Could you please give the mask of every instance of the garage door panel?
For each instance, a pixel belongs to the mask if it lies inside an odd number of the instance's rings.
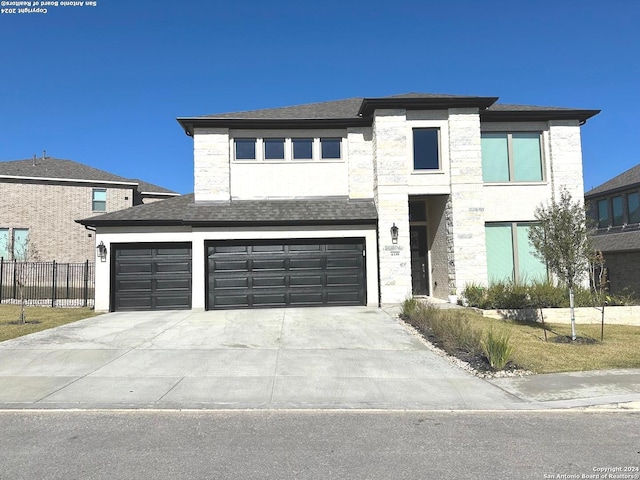
[[[190,309],[192,300],[191,287],[191,245],[187,243],[171,243],[167,244],[128,244],[114,245],[114,277],[112,281],[112,310],[119,310]]]
[[[288,240],[266,240],[246,241],[246,245],[239,245],[237,240],[233,242],[213,241],[207,243],[207,308],[217,308],[322,305],[361,305],[366,303],[366,280],[363,257],[364,239],[306,240]]]

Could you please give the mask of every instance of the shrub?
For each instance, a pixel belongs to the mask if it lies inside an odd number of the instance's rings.
[[[568,293],[566,289],[557,286],[547,279],[543,281],[533,281],[529,286],[529,294],[533,308],[556,308],[568,303]]]
[[[505,330],[498,333],[494,333],[492,325],[481,342],[481,346],[486,358],[493,370],[500,370],[504,369],[514,353],[515,348],[510,341],[510,332]]]
[[[413,297],[409,297],[402,302],[401,307],[401,315],[405,318],[409,318],[415,314],[417,308],[419,303],[417,299]]]

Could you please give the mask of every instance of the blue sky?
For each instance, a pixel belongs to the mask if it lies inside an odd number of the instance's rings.
[[[193,191],[193,141],[183,133],[175,117],[275,107],[362,96],[376,97],[411,92],[498,96],[501,102],[603,110],[582,128],[585,189],[590,189],[640,162],[637,152],[640,104],[640,3],[635,0],[441,1],[339,1],[97,0],[97,7],[52,7],[47,14],[0,15],[0,86],[0,160],[25,159],[46,150],[47,155],[75,160],[125,177],[138,178],[184,193]]]

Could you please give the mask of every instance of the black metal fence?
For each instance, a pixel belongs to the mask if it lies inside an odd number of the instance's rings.
[[[88,261],[81,263],[33,262],[26,262],[8,261],[0,258],[0,303],[19,304],[23,297],[28,305],[63,307],[94,306],[94,292],[95,264]]]

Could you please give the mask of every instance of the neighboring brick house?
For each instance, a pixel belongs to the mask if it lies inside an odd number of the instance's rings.
[[[23,160],[0,162],[0,256],[6,260],[20,259],[23,245],[27,237],[42,261],[75,262],[94,261],[96,256],[96,246],[93,232],[76,223],[76,219],[94,215],[100,212],[112,212],[143,203],[147,203],[178,195],[170,190],[137,180],[128,179],[72,161],[46,157]]]
[[[608,278],[610,291],[614,293],[622,293],[626,291],[640,296],[640,276],[638,272],[640,265],[640,165],[637,165],[586,193],[585,198],[590,216],[596,228],[592,239],[595,249],[603,251]]]
[[[495,279],[524,280],[547,276],[545,268],[533,255],[526,235],[536,207],[564,187],[577,197],[583,192],[580,126],[599,111],[564,108],[496,104],[497,97],[411,94],[380,98],[358,98],[280,108],[177,119],[187,134],[194,139],[195,193],[80,221],[97,229],[97,238],[108,247],[108,258],[96,268],[96,310],[175,308],[201,309],[323,305],[376,305],[400,302],[412,294],[444,298],[471,283],[486,284]]]

